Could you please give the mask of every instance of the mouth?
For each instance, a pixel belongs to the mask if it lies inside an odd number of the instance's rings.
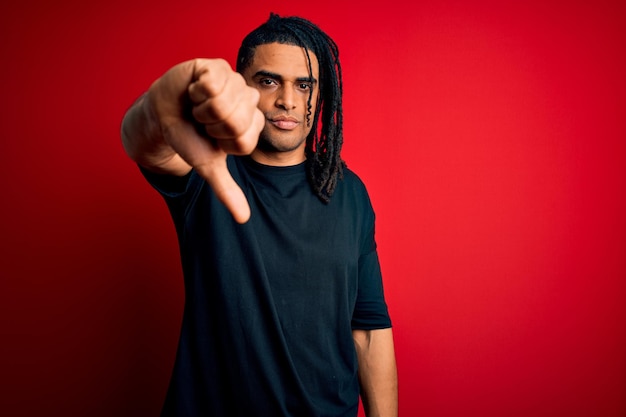
[[[281,130],[293,130],[299,125],[299,121],[295,118],[287,116],[275,116],[277,117],[268,118],[268,120],[272,125]]]

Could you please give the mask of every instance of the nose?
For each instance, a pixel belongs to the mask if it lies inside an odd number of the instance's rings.
[[[276,106],[282,109],[286,110],[290,110],[294,109],[296,105],[295,100],[295,95],[293,89],[288,85],[284,85],[279,91],[276,100]]]

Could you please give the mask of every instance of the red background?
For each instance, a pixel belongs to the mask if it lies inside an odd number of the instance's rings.
[[[198,56],[227,58],[232,64],[240,39],[273,11],[309,17],[334,37],[340,46],[345,74],[345,160],[367,183],[378,217],[378,239],[388,301],[395,325],[402,416],[575,416],[624,417],[626,412],[626,12],[622,1],[517,2],[403,1],[345,3],[327,0],[286,5],[282,2],[119,1],[34,1],[0,6],[1,63],[1,278],[0,408],[6,416],[155,416],[161,405],[175,353],[183,298],[175,235],[165,207],[121,151],[118,126],[128,105],[173,63]]]

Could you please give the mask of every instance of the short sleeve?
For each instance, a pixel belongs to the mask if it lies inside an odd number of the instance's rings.
[[[391,322],[384,294],[382,276],[375,238],[375,216],[369,198],[365,192],[363,207],[366,207],[365,223],[361,246],[361,252],[358,262],[358,280],[357,297],[352,320],[352,329],[369,330],[387,328],[391,327]]]
[[[139,165],[138,166],[140,171],[150,185],[154,188],[162,195],[167,198],[175,198],[185,194],[192,175],[192,170],[186,176],[177,176],[165,174],[160,174],[152,172]]]
[[[205,183],[203,179],[193,170],[184,176],[176,176],[151,172],[140,166],[139,167],[141,172],[148,182],[164,199],[176,226],[181,225],[190,209],[194,204],[199,194]]]
[[[361,256],[359,260],[359,279],[356,305],[352,320],[352,329],[369,330],[387,328],[391,327],[391,322],[386,302],[384,298],[383,284],[378,256],[376,251],[373,251]]]

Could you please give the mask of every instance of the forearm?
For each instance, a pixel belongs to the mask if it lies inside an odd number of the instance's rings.
[[[389,329],[352,331],[357,353],[359,369],[359,378],[361,386],[361,396],[367,417],[396,417],[398,413],[398,388],[397,373],[392,331]]]

